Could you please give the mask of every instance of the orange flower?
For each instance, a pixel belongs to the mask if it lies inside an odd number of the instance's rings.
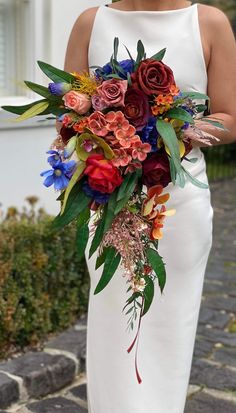
[[[125,148],[130,148],[135,142],[140,141],[140,137],[137,135],[135,135],[135,128],[131,125],[129,125],[128,129],[117,129],[115,132],[115,136],[118,140],[120,145],[121,146]]]
[[[170,195],[167,193],[162,195],[163,187],[160,185],[155,185],[148,190],[147,195],[147,199],[144,201],[142,209],[142,215],[146,217],[150,221],[152,221],[152,227],[150,235],[151,239],[161,239],[163,236],[161,229],[163,226],[163,222],[165,217],[174,215],[175,210],[166,210],[166,208],[163,204],[168,201]],[[158,204],[162,206],[160,210],[156,209]]]
[[[171,95],[173,96],[177,96],[179,94],[180,90],[177,86],[173,84],[172,86],[171,84],[170,91]]]

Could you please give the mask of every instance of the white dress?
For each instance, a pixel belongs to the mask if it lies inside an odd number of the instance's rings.
[[[159,251],[166,263],[167,280],[163,295],[161,295],[157,284],[153,303],[149,312],[143,317],[138,352],[139,369],[143,382],[138,384],[134,367],[135,349],[128,355],[127,350],[133,339],[136,332],[127,333],[127,317],[122,311],[127,295],[127,285],[121,267],[117,271],[112,280],[100,294],[94,295],[94,290],[101,275],[101,268],[95,272],[96,253],[89,261],[86,251],[87,262],[91,279],[91,286],[88,312],[87,367],[89,413],[183,413],[189,379],[205,270],[212,240],[212,211],[209,189],[199,189],[188,182],[183,190],[170,184],[165,189],[171,196],[167,208],[176,208],[176,215],[166,219],[163,232],[164,236],[159,245]],[[113,40],[115,36],[119,37],[120,43],[118,60],[127,59],[127,54],[123,44],[127,46],[133,56],[136,56],[136,44],[140,38],[144,44],[148,58],[163,48],[168,47],[163,61],[173,69],[177,85],[184,91],[198,91],[206,94],[207,86],[207,76],[198,22],[198,4],[183,9],[166,11],[121,11],[102,6],[97,11],[90,42],[89,53],[89,65],[103,65],[108,62],[113,50]],[[197,163],[191,164],[185,161],[185,167],[197,178],[203,182],[207,182],[204,157],[200,149],[193,149],[189,156],[198,157]]]

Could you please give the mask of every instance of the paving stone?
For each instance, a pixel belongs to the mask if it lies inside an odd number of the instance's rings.
[[[195,344],[193,357],[196,358],[208,357],[212,351],[214,347],[214,346],[211,342],[200,339],[196,339]]]
[[[84,401],[87,401],[87,387],[86,383],[84,383],[80,385],[70,389],[70,392],[76,397],[78,397]]]
[[[199,359],[194,362],[192,367],[191,376],[190,380],[191,384],[202,385],[206,386],[210,388],[222,390],[227,390],[236,391],[236,371],[228,369],[230,368],[213,365],[208,362],[204,360]]]
[[[27,405],[26,406],[28,409],[34,413],[87,413],[87,409],[83,408],[73,401],[67,399],[62,397],[57,397],[53,398],[49,398],[38,402],[34,402]]]
[[[73,353],[78,359],[82,361],[81,366],[81,371],[85,371],[86,348],[86,332],[87,332],[86,328],[80,329],[77,325],[70,328],[53,339],[45,343],[45,348],[50,348],[64,350]]]
[[[236,367],[236,348],[226,348],[226,347],[224,348],[216,349],[213,354],[212,357],[213,360],[220,362],[223,364]]]
[[[236,405],[235,403],[220,399],[216,398],[204,393],[205,392],[201,392],[196,394],[188,400],[187,401],[184,413],[235,413],[236,411]]]
[[[56,391],[71,383],[74,379],[76,367],[75,362],[71,359],[62,355],[50,355],[44,352],[29,352],[24,355],[4,363],[0,363],[0,369],[21,377],[28,392],[30,397],[34,397],[36,398]]]
[[[231,318],[229,314],[223,314],[216,310],[208,308],[204,305],[202,305],[200,310],[199,319],[199,323],[208,324],[212,325],[213,327],[220,328],[224,328],[230,320]]]
[[[203,325],[198,324],[197,333],[198,338],[202,337],[211,342],[216,343],[221,343],[227,346],[234,347],[236,347],[236,334],[223,331],[219,329],[211,328],[207,328]]]
[[[236,312],[236,302],[235,298],[219,296],[208,296],[204,302],[207,307],[210,308],[222,310],[223,309],[230,312]]]
[[[11,403],[16,402],[19,398],[19,390],[18,383],[14,380],[5,374],[0,372],[0,408],[5,408],[10,407]]]

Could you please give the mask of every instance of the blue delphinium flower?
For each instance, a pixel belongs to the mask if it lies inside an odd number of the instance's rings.
[[[156,118],[154,117],[150,117],[148,121],[148,124],[141,130],[143,131],[138,132],[138,134],[140,137],[143,143],[148,143],[150,144],[152,148],[151,152],[155,152],[158,151],[157,142],[159,136],[158,132],[156,128]]]
[[[52,169],[44,171],[40,174],[41,176],[45,177],[45,179],[43,183],[46,187],[48,187],[54,184],[55,191],[56,190],[60,190],[65,189],[68,185],[71,176],[76,163],[76,162],[72,160],[70,161],[65,163],[61,162],[56,163],[52,165]]]
[[[124,69],[122,71],[118,71],[118,75],[123,79],[126,80],[128,75],[128,73],[132,73],[134,70],[134,61],[130,59],[125,59],[127,60],[120,61],[119,64],[122,69]],[[95,72],[98,77],[103,77],[101,78],[106,79],[108,75],[112,73],[112,67],[110,63],[108,63],[101,68],[103,69],[97,69]]]
[[[62,161],[59,151],[54,150],[50,150],[45,153],[50,154],[50,155],[47,159],[48,162],[51,166],[56,165],[56,164],[61,162]]]
[[[105,193],[101,193],[100,191],[95,190],[90,187],[87,181],[85,181],[82,186],[83,192],[89,197],[93,199],[96,203],[101,204],[106,204],[108,201],[109,200],[110,194]]]
[[[70,91],[72,87],[71,84],[65,82],[62,82],[58,83],[49,83],[48,88],[51,94],[58,96],[61,96]]]

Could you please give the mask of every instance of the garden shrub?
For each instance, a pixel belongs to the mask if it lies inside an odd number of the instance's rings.
[[[53,218],[41,211],[36,214],[34,207],[37,198],[29,198],[32,208],[19,213],[14,207],[9,209],[6,217],[0,224],[0,357],[5,357],[10,347],[22,348],[27,345],[33,345],[46,338],[49,333],[60,331],[72,324],[78,317],[87,311],[89,284],[89,279],[84,262],[79,262],[75,247],[75,225],[70,225],[59,233],[52,233],[50,226]]]

